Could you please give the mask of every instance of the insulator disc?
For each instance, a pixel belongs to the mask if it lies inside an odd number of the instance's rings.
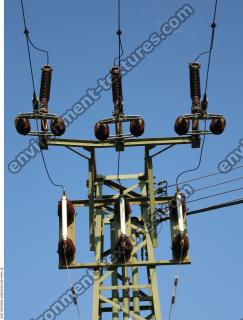
[[[72,240],[68,238],[66,242],[65,242],[62,240],[59,241],[58,248],[58,253],[60,257],[64,262],[65,260],[65,254],[64,252],[66,252],[66,256],[68,264],[70,264],[74,259],[75,254],[76,250],[75,246],[72,241]],[[65,247],[65,251],[64,250]]]
[[[179,135],[184,135],[188,133],[190,125],[190,121],[189,120],[182,117],[178,117],[176,120],[174,128],[175,132]]]
[[[97,123],[96,124],[94,130],[96,138],[101,141],[102,141],[106,140],[109,136],[109,126],[108,124],[104,124],[99,122]]]
[[[132,120],[130,123],[130,130],[131,134],[135,136],[135,137],[139,137],[140,136],[144,133],[145,127],[145,123],[143,119],[141,117],[140,119]]]
[[[15,126],[18,133],[22,135],[26,135],[31,131],[31,127],[29,119],[25,118],[16,117],[15,122]]]
[[[214,119],[211,121],[210,127],[210,131],[214,134],[217,135],[222,134],[226,126],[226,122],[225,118],[221,117],[220,118]]]
[[[56,136],[60,136],[64,134],[66,130],[66,126],[63,118],[59,117],[61,118],[56,119],[52,119],[51,122],[50,126],[52,133]]]
[[[172,250],[174,259],[175,259],[180,261],[185,259],[188,253],[189,247],[189,239],[187,235],[185,235],[177,234],[174,238],[172,242]]]
[[[125,235],[121,235],[116,247],[117,257],[120,261],[126,262],[131,258],[131,254],[133,249],[133,246],[130,239]]]

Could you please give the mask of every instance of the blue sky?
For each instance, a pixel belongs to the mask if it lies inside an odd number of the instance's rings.
[[[31,99],[32,91],[21,12],[20,1],[8,0],[5,4],[5,222],[5,275],[6,319],[36,319],[46,309],[66,290],[68,285],[66,272],[58,270],[56,252],[58,235],[57,202],[60,198],[60,191],[51,185],[46,177],[40,155],[31,161],[17,174],[10,173],[7,166],[22,150],[28,147],[29,138],[17,135],[14,126],[14,119],[17,113],[31,111]],[[109,70],[117,53],[116,24],[116,1],[32,1],[25,0],[26,15],[32,41],[42,48],[50,50],[50,63],[54,69],[51,96],[49,107],[51,112],[62,114],[83,96],[88,88],[96,87],[97,79],[105,76]],[[241,243],[243,219],[241,205],[187,218],[191,248],[190,253],[193,264],[182,268],[181,277],[173,319],[218,319],[223,320],[243,318],[242,294],[243,290],[242,273],[243,256]],[[174,136],[174,121],[178,115],[189,113],[191,104],[189,92],[188,65],[201,51],[207,50],[209,45],[214,1],[189,1],[195,12],[182,26],[164,41],[131,72],[123,80],[125,111],[129,114],[141,114],[147,123],[144,137]],[[195,173],[185,175],[184,179],[194,178],[217,170],[218,164],[233,150],[239,147],[239,141],[242,137],[242,55],[243,3],[239,0],[232,2],[219,0],[215,45],[212,58],[208,92],[209,103],[208,112],[222,113],[227,120],[227,128],[222,136],[207,136],[201,168]],[[128,55],[154,32],[159,32],[159,27],[184,5],[183,1],[124,1],[122,3],[122,20],[124,55]],[[45,154],[52,177],[59,183],[64,184],[71,199],[86,198],[87,162],[62,148],[50,148]],[[156,180],[167,179],[169,184],[173,184],[178,173],[197,164],[200,151],[187,146],[178,146],[154,160]],[[91,108],[68,128],[64,138],[94,139],[93,126],[100,119],[110,116],[113,106],[110,92],[106,92]],[[175,267],[159,267],[158,280],[162,313],[167,319]],[[92,260],[92,255],[88,251],[88,236],[87,209],[78,210],[78,256],[81,261]],[[125,173],[139,172],[143,169],[142,151],[126,150],[121,156],[121,171]],[[103,174],[115,174],[117,165],[117,154],[111,150],[98,153],[98,171]],[[193,189],[242,176],[243,169],[234,171],[194,183]],[[242,191],[190,204],[190,210],[233,199],[242,197]],[[92,303],[92,289],[79,299],[83,319],[91,319]],[[168,227],[166,223],[161,232],[159,248],[155,254],[164,259],[169,252]],[[195,193],[193,199],[227,190],[243,187],[242,180],[225,186]],[[45,62],[45,56],[33,51],[33,62],[37,88],[39,88],[40,68]],[[75,309],[71,305],[58,319],[76,318]],[[207,58],[203,57],[200,61],[202,65],[201,79],[204,86]],[[78,280],[85,271],[72,271],[73,280]],[[238,165],[243,165],[241,158]]]

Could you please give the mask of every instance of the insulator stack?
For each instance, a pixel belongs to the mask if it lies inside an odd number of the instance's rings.
[[[170,218],[174,220],[177,220],[178,218],[178,211],[177,211],[178,209],[176,197],[174,197],[170,202],[169,204]],[[183,216],[185,219],[186,211],[186,205],[185,196],[183,195],[181,195],[181,199],[182,207]]]
[[[122,195],[119,199],[120,218],[120,224],[121,230],[121,234],[126,235],[126,222],[125,205],[125,200],[123,196]]]
[[[94,130],[96,138],[101,141],[102,141],[106,140],[109,136],[109,126],[108,124],[104,124],[99,122],[97,123],[96,124]]]
[[[30,119],[24,118],[16,117],[15,122],[15,126],[18,133],[22,135],[27,135],[31,130],[31,126],[29,120]]]
[[[174,238],[172,242],[172,248],[173,256],[176,260],[181,261],[185,259],[188,254],[189,246],[189,239],[187,235],[183,235],[179,233]]]
[[[51,123],[50,127],[52,132],[55,136],[60,136],[64,134],[66,129],[65,123],[63,118],[59,117],[61,118],[53,119],[52,118]]]
[[[120,67],[116,66],[114,66],[111,70],[112,89],[113,97],[113,102],[115,107],[115,111],[118,111],[118,113],[123,113],[123,99],[122,88],[121,71]]]
[[[200,79],[200,71],[199,73],[200,68],[200,64],[196,63],[191,63],[190,65],[189,63],[190,77],[190,88],[192,103],[192,113],[196,113],[200,112],[201,108],[201,98]]]
[[[220,118],[216,118],[212,120],[210,126],[210,130],[213,134],[217,135],[222,134],[226,126],[226,122],[225,118],[221,117]]]
[[[182,117],[178,117],[176,120],[174,128],[175,132],[179,135],[184,135],[188,133],[190,125],[190,121],[189,120]]]
[[[75,209],[72,202],[67,199],[67,222],[69,226],[74,220],[75,214]],[[58,205],[58,215],[61,219],[62,215],[62,205],[61,200]]]
[[[65,261],[67,258],[67,263],[70,264],[74,259],[76,250],[75,246],[72,241],[72,240],[68,238],[67,241],[60,240],[58,246],[58,253],[60,258],[65,262]],[[65,258],[66,255],[66,259]]]
[[[124,262],[126,262],[131,258],[131,254],[133,249],[133,246],[130,239],[126,235],[122,234],[121,235],[116,247],[117,255],[118,259]]]
[[[140,119],[132,120],[130,123],[130,131],[133,136],[137,137],[141,136],[144,132],[145,128],[145,123],[143,119],[141,117]]]
[[[114,208],[114,212],[117,217],[120,217],[120,198],[118,198],[115,204]],[[125,199],[124,198],[125,202],[125,215],[127,219],[131,213],[131,208],[129,202]]]
[[[53,69],[48,65],[46,65],[42,67],[42,73],[41,80],[40,93],[39,97],[40,99],[41,107],[47,109],[47,107],[50,96],[51,83],[52,73]]]

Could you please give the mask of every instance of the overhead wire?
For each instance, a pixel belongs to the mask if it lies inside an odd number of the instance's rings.
[[[211,211],[218,209],[224,208],[241,204],[243,204],[243,198],[239,198],[239,199],[232,200],[225,202],[217,204],[203,208],[198,209],[189,211],[186,214],[186,216],[193,215],[204,212]],[[160,219],[156,222],[156,226],[157,225],[163,222],[170,220],[170,217],[168,216]]]
[[[43,52],[45,52],[47,56],[47,64],[49,64],[49,55],[48,51],[40,49],[33,44],[29,37],[29,32],[27,28],[25,12],[24,7],[23,0],[21,0],[21,5],[24,24],[25,29],[24,34],[25,32],[27,46],[28,56],[30,68],[32,84],[33,88],[33,97],[36,98],[35,82],[34,78],[32,61],[31,57],[30,48],[30,44],[37,50]],[[72,292],[74,304],[75,304],[77,309],[78,319],[81,320],[81,317],[77,299],[77,296],[74,290],[72,283],[71,275],[69,271],[67,260],[66,252],[66,248],[64,248],[64,253],[68,275],[68,276],[70,287],[71,292]],[[42,158],[45,170],[51,184],[56,187],[61,187],[65,191],[64,186],[60,184],[56,184],[53,180],[49,172],[45,158],[43,152],[42,147],[40,147],[41,153]],[[39,140],[40,145],[41,144],[39,130],[38,121],[36,118],[36,123]]]
[[[222,192],[215,194],[199,198],[187,201],[187,203],[191,203],[206,199],[222,195],[234,192],[241,190],[243,190],[243,187],[238,188],[234,189],[233,189]]]
[[[204,97],[203,100],[207,101],[207,93],[208,83],[209,73],[211,62],[211,57],[214,44],[215,29],[216,25],[215,20],[216,22],[216,17],[218,1],[216,0],[215,1],[214,11],[213,18],[213,22],[211,25],[212,29],[210,45],[208,63],[207,67],[207,71],[205,85]],[[180,177],[186,173],[193,172],[197,171],[200,167],[202,160],[203,152],[205,143],[206,133],[206,118],[204,121],[204,131],[202,144],[200,152],[199,159],[198,163],[196,167],[192,169],[186,170],[177,175],[176,180],[176,186],[177,190],[179,190],[179,186],[178,182]],[[177,277],[176,275],[173,288],[173,293],[170,306],[169,316],[169,320],[171,320],[172,312],[176,297],[176,294],[179,276]],[[180,270],[181,264],[181,259],[179,265],[178,270],[178,276]],[[181,258],[182,260],[182,254],[184,242],[182,244],[181,254]]]
[[[238,181],[243,179],[243,176],[240,177],[228,180],[214,184],[205,186],[197,189],[193,189],[193,193],[196,192],[208,189],[214,187],[226,184],[233,182]]]
[[[47,53],[47,61],[49,64],[49,55],[48,51],[44,50],[43,50],[39,48],[33,44],[29,37],[29,31],[27,27],[25,11],[23,0],[21,0],[21,6],[23,19],[25,31],[24,32],[26,39],[28,55],[31,77],[33,89],[33,98],[36,98],[35,80],[34,78],[33,67],[30,49],[30,43],[36,50]],[[56,184],[52,178],[49,172],[45,158],[43,152],[41,145],[38,122],[36,118],[36,123],[39,141],[41,153],[41,155],[46,173],[49,180],[54,187],[59,187],[63,189],[61,190],[65,190],[64,186],[61,184]]]
[[[178,185],[185,184],[191,182],[197,181],[203,179],[213,176],[220,175],[223,173],[219,171],[215,171],[215,172],[210,173],[206,175],[205,175],[195,178],[183,181],[179,183],[178,184]],[[239,168],[243,168],[243,165],[241,165],[230,169],[230,172],[236,170],[241,169]],[[172,185],[168,185],[168,188],[176,186],[176,184],[170,184]]]
[[[207,93],[209,74],[211,64],[211,60],[212,52],[214,45],[215,32],[216,24],[216,17],[218,2],[218,0],[215,0],[214,11],[213,17],[213,21],[211,25],[212,30],[211,33],[210,46],[208,51],[209,55],[208,59],[206,76],[205,85],[204,97],[203,99],[207,100]],[[176,183],[177,189],[179,189],[178,185],[178,181],[180,177],[186,173],[193,172],[199,169],[199,168],[201,164],[204,146],[205,145],[206,131],[206,118],[204,121],[204,129],[203,140],[200,153],[198,165],[193,169],[186,170],[182,172],[178,175],[176,179]],[[203,53],[198,56],[198,57],[203,54],[207,52],[203,52]]]

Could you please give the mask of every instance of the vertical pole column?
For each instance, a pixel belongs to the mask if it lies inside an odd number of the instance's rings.
[[[112,260],[114,256],[114,254],[113,250],[114,250],[116,244],[115,241],[116,237],[115,232],[115,222],[113,218],[112,221],[110,223],[110,236],[111,240]],[[117,307],[113,306],[112,307],[112,320],[119,320],[119,310]],[[115,268],[112,274],[112,286],[117,286],[118,284],[117,268]],[[112,301],[115,303],[119,304],[119,295],[118,290],[112,290]]]
[[[95,257],[95,261],[97,264],[101,262],[102,254],[102,249],[103,245],[102,243],[103,239],[102,237],[103,231],[102,233],[103,225],[103,216],[102,209],[98,208],[95,210],[94,219],[94,237]],[[98,281],[94,281],[93,294],[93,316],[92,320],[99,320],[100,318],[100,285],[102,285],[103,284]],[[96,191],[96,198],[101,200],[102,196],[102,190],[103,182],[97,182]],[[100,269],[95,269],[94,272],[94,279],[100,279],[102,273]]]
[[[138,289],[134,289],[133,292],[133,310],[134,314],[139,315],[140,315],[140,304],[139,291]],[[137,285],[139,284],[138,267],[132,267],[132,279],[133,285]],[[136,253],[133,257],[135,262],[137,259],[137,254]]]
[[[88,175],[88,189],[89,209],[89,226],[90,244],[90,251],[94,251],[94,186],[95,172],[95,168],[94,151],[92,151],[91,154],[91,158],[88,163],[89,174]]]
[[[157,240],[157,232],[156,228],[154,224],[155,216],[155,196],[154,185],[153,168],[152,159],[149,155],[149,150],[147,147],[145,150],[145,165],[146,173],[148,180],[148,194],[150,206],[150,226],[149,231],[151,235],[152,239],[153,246],[155,249],[158,245]]]
[[[157,320],[162,320],[160,307],[159,294],[157,282],[156,268],[154,267],[147,267],[148,281],[151,286],[150,293],[151,299],[152,297],[153,317],[150,319]],[[147,260],[150,261],[154,261],[154,250],[151,238],[151,234],[148,229],[148,228],[151,224],[150,214],[148,208],[144,205],[142,205],[141,207],[142,215],[143,219],[144,217],[145,227],[145,234],[147,246],[146,245],[147,255]],[[141,181],[141,195],[145,197],[146,197],[146,187],[147,181]]]
[[[123,308],[127,310],[130,310],[130,304],[129,289],[124,289],[123,292]],[[123,285],[125,285],[127,284],[128,274],[128,267],[122,267],[122,273],[123,281]],[[130,312],[128,313],[125,311],[123,311],[123,320],[129,320],[130,316]]]

